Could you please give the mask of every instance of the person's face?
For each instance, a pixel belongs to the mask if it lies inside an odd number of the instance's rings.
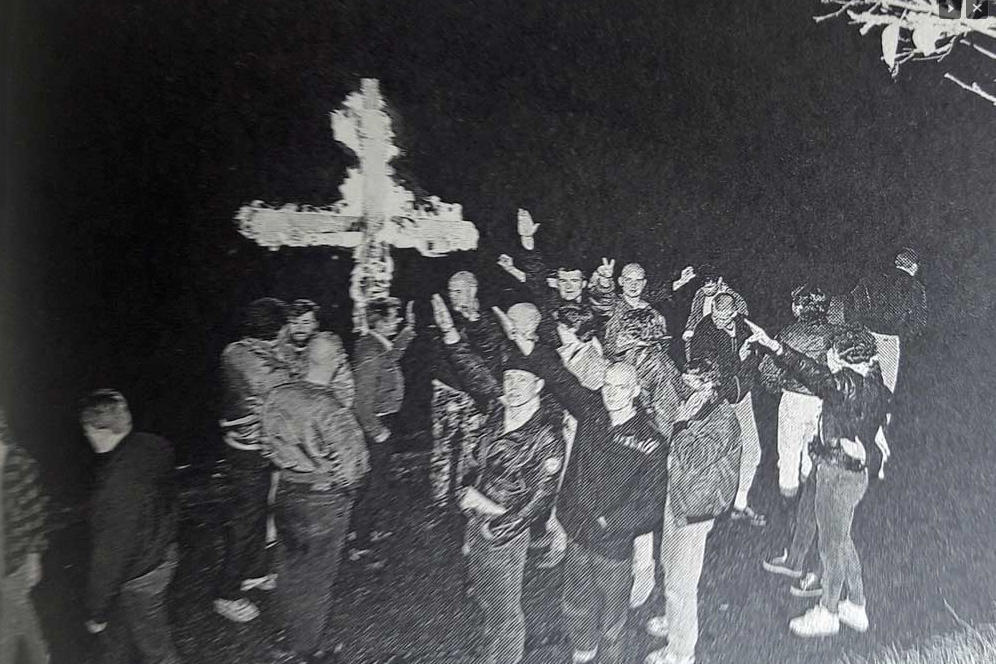
[[[702,377],[696,374],[684,373],[682,375],[682,379],[685,385],[693,392],[703,392],[712,389],[713,385],[711,381],[704,380]]]
[[[84,424],[83,427],[84,434],[97,454],[103,454],[112,451],[114,447],[115,434],[109,429],[100,429]]]
[[[296,346],[305,346],[318,329],[318,324],[314,311],[310,311],[293,318],[289,322],[289,331],[291,339]]]
[[[637,298],[641,296],[644,290],[646,282],[644,271],[637,269],[624,271],[619,280],[622,291],[625,296],[632,298]]]
[[[374,330],[383,336],[390,338],[396,334],[399,326],[400,320],[399,313],[397,308],[392,308],[386,312],[384,316],[376,321],[374,325]]]
[[[454,307],[459,310],[466,309],[472,309],[476,304],[477,290],[477,286],[467,281],[460,281],[449,284],[448,291],[450,300]]]
[[[705,295],[710,297],[715,295],[718,293],[720,284],[718,280],[712,280],[706,281],[703,285],[703,291]]]
[[[585,283],[583,276],[580,270],[574,270],[568,271],[562,270],[558,270],[556,280],[558,292],[561,298],[567,301],[574,301],[581,297]]]
[[[536,397],[542,389],[544,382],[529,372],[521,370],[505,370],[503,374],[503,394],[506,405],[513,407],[525,405]]]
[[[631,374],[610,370],[606,374],[601,391],[603,402],[609,411],[623,410],[630,407],[639,391],[638,384]]]
[[[735,308],[732,307],[728,308],[714,308],[712,315],[713,320],[717,328],[727,330],[731,328],[734,322],[737,313]]]

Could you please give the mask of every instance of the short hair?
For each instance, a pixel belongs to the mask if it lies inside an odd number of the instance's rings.
[[[243,333],[245,337],[271,341],[275,339],[287,321],[287,307],[283,301],[272,297],[264,297],[251,302],[246,309],[243,324]]]
[[[313,301],[309,299],[299,298],[288,305],[286,309],[288,321],[292,320],[308,313],[314,313],[317,318],[320,307]]]
[[[806,283],[792,290],[792,304],[796,309],[795,314],[797,319],[802,322],[819,322],[826,321],[830,304],[830,296],[818,286]]]
[[[713,310],[719,308],[736,310],[736,300],[730,293],[722,292],[716,295],[713,301]]]
[[[393,297],[383,297],[374,299],[367,302],[366,307],[367,320],[371,324],[379,321],[387,317],[392,310],[398,310],[400,307],[400,299]]]
[[[464,282],[477,288],[478,282],[476,277],[471,271],[458,271],[451,276],[448,281],[448,287],[452,288],[456,283]]]
[[[688,361],[684,369],[684,373],[698,377],[703,380],[717,384],[720,382],[721,376],[719,367],[711,359],[705,358],[694,358]]]
[[[895,264],[898,266],[908,268],[912,268],[919,263],[919,257],[917,253],[913,248],[905,247],[898,252],[895,257]]]
[[[633,271],[638,270],[640,271],[642,279],[646,279],[646,271],[641,264],[637,263],[629,263],[624,265],[620,272],[620,278],[628,272],[632,273]]]
[[[877,344],[873,335],[866,328],[856,325],[848,325],[834,331],[831,335],[829,341],[829,347],[833,349],[842,360],[850,364],[860,364],[870,361],[877,353]]]
[[[573,330],[578,339],[583,342],[588,342],[595,336],[598,330],[598,321],[592,309],[585,305],[574,303],[568,303],[560,306],[553,312],[553,318],[556,322],[561,323]]]
[[[649,343],[659,343],[668,338],[665,321],[659,314],[649,307],[628,310],[621,318],[621,327],[620,332],[625,335]]]
[[[558,266],[554,272],[553,276],[556,277],[558,273],[563,272],[580,272],[583,280],[584,278],[584,271],[578,264],[570,263],[565,263]]]
[[[116,433],[124,433],[131,424],[131,416],[127,401],[123,395],[115,389],[104,388],[93,391],[81,400],[79,406],[80,421],[85,426],[100,429],[110,430]]]
[[[711,264],[703,264],[698,268],[697,273],[704,283],[713,282],[718,281],[722,276],[721,272],[717,268],[717,267]]]

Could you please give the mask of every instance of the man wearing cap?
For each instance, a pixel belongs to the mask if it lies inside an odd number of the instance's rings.
[[[476,435],[473,447],[473,461],[460,496],[460,507],[468,517],[465,542],[470,578],[484,615],[484,643],[477,661],[483,664],[515,664],[522,660],[525,644],[525,624],[521,598],[525,564],[532,526],[544,521],[553,503],[563,465],[564,447],[561,432],[562,418],[544,407],[540,399],[545,382],[537,376],[525,353],[511,354],[504,367],[501,386],[484,363],[461,338],[441,297],[434,295],[432,301],[436,325],[442,333],[444,346],[467,388],[481,406],[486,419]]]

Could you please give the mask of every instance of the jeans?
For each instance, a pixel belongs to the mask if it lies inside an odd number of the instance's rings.
[[[145,664],[179,664],[180,660],[171,637],[166,606],[166,593],[177,566],[177,551],[175,543],[168,549],[165,561],[149,572],[124,584],[108,619],[106,629],[101,635],[103,650],[101,662],[105,664],[129,664],[133,661],[132,654],[136,649]]]
[[[741,430],[742,451],[740,465],[739,484],[734,503],[734,508],[743,509],[748,506],[748,495],[752,486],[761,458],[761,452],[759,435],[754,413],[752,393],[748,393],[741,401],[733,405]]]
[[[804,570],[806,560],[817,534],[817,526],[815,506],[817,479],[817,473],[811,472],[802,485],[796,508],[795,523],[786,563],[791,569],[800,571]]]
[[[233,494],[228,515],[225,552],[220,575],[218,595],[221,599],[233,600],[242,597],[241,582],[246,579],[262,577],[269,573],[269,561],[266,546],[269,509],[269,494],[272,480],[270,463],[258,452],[239,450],[229,447],[226,451],[229,467],[229,480]]]
[[[564,558],[563,611],[568,633],[575,650],[592,651],[597,649],[602,638],[612,641],[619,641],[626,623],[632,583],[632,557],[622,560],[616,560],[604,557],[589,550],[576,542],[570,541]]]
[[[2,588],[0,612],[0,664],[12,664],[17,661],[18,647],[22,644],[26,660],[32,664],[46,664],[49,660],[48,649],[30,596],[31,588],[28,582],[27,565],[22,565],[19,569],[2,580]]]
[[[484,615],[483,636],[483,646],[478,661],[482,664],[517,664],[524,655],[525,634],[525,620],[521,602],[525,566],[529,542],[528,530],[501,546],[496,546],[482,537],[480,519],[472,518],[467,525],[465,538],[469,576],[474,588],[475,596]]]
[[[667,650],[679,660],[693,657],[698,639],[698,587],[703,565],[707,537],[714,525],[713,519],[682,526],[676,523],[669,501],[665,507],[663,526],[663,541],[661,562],[664,569],[664,581],[669,631]]]
[[[830,612],[836,612],[845,584],[847,588],[849,600],[862,606],[865,601],[860,560],[850,532],[855,509],[864,495],[868,485],[867,471],[853,472],[821,461],[817,466],[816,476],[815,514],[819,533],[819,546],[824,575],[822,603]]]
[[[368,440],[369,460],[370,468],[365,484],[358,497],[353,513],[353,522],[352,529],[356,534],[355,547],[366,548],[370,543],[370,534],[376,529],[378,518],[383,511],[389,488],[388,476],[391,458],[391,439],[380,443]]]
[[[785,390],[782,395],[779,405],[777,439],[779,479],[779,487],[783,495],[790,496],[798,492],[800,481],[800,473],[804,478],[812,472],[812,463],[807,450],[808,443],[817,436],[819,419],[822,411],[822,400],[818,397]]]
[[[323,636],[333,604],[333,591],[343,546],[347,535],[353,499],[336,491],[315,491],[310,484],[302,484],[281,480],[276,499],[275,514],[279,539],[277,566],[280,580],[276,593],[281,618],[286,626],[290,647],[296,652],[307,655],[323,649]]]

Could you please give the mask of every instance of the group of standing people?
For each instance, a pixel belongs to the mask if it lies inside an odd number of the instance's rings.
[[[904,248],[887,274],[862,279],[852,293],[834,299],[813,283],[792,291],[793,322],[773,337],[748,319],[748,304],[713,267],[686,268],[660,288],[650,288],[643,266],[631,262],[615,274],[615,260],[605,260],[587,277],[579,267],[561,263],[551,270],[534,244],[539,225],[522,209],[517,220],[521,251],[497,260],[527,295],[507,310],[480,304],[475,274],[462,270],[449,279],[447,297],[432,297],[433,366],[431,491],[437,508],[458,508],[466,518],[463,551],[474,596],[484,615],[481,664],[518,664],[526,651],[522,588],[528,549],[545,547],[541,566],[563,566],[562,608],[574,664],[627,662],[623,636],[634,610],[646,604],[659,583],[667,610],[647,620],[646,631],[668,642],[645,656],[647,664],[692,664],[698,637],[698,588],[708,537],[717,520],[725,517],[760,529],[768,521],[749,501],[761,454],[752,394],[760,388],[781,393],[777,444],[780,492],[796,509],[791,546],[762,564],[766,570],[793,579],[792,593],[821,599],[788,626],[798,636],[834,635],[842,625],[861,631],[869,627],[860,560],[850,531],[855,508],[891,453],[886,434],[902,343],[925,327],[926,303],[916,253]],[[367,303],[368,330],[357,339],[351,362],[338,335],[319,329],[316,303],[262,298],[247,308],[243,338],[225,348],[221,360],[224,399],[221,423],[231,495],[223,562],[213,605],[216,612],[233,622],[250,622],[260,614],[251,592],[274,592],[286,630],[286,649],[301,662],[330,663],[338,660],[324,636],[332,604],[332,588],[342,554],[371,569],[382,567],[376,545],[392,536],[383,519],[392,434],[406,388],[399,363],[415,334],[413,309],[390,297]],[[127,400],[115,390],[98,390],[85,399],[79,412],[84,433],[102,461],[92,511],[93,548],[89,574],[87,630],[105,636],[107,662],[126,661],[134,649],[148,662],[178,662],[165,612],[164,594],[177,565],[177,508],[172,446],[160,437],[133,431]],[[31,463],[0,425],[2,446],[3,654],[23,640],[39,662],[48,657],[26,594],[41,576],[44,498],[31,488]],[[695,279],[702,281],[686,313],[673,296]],[[816,539],[820,560],[807,558]]]

